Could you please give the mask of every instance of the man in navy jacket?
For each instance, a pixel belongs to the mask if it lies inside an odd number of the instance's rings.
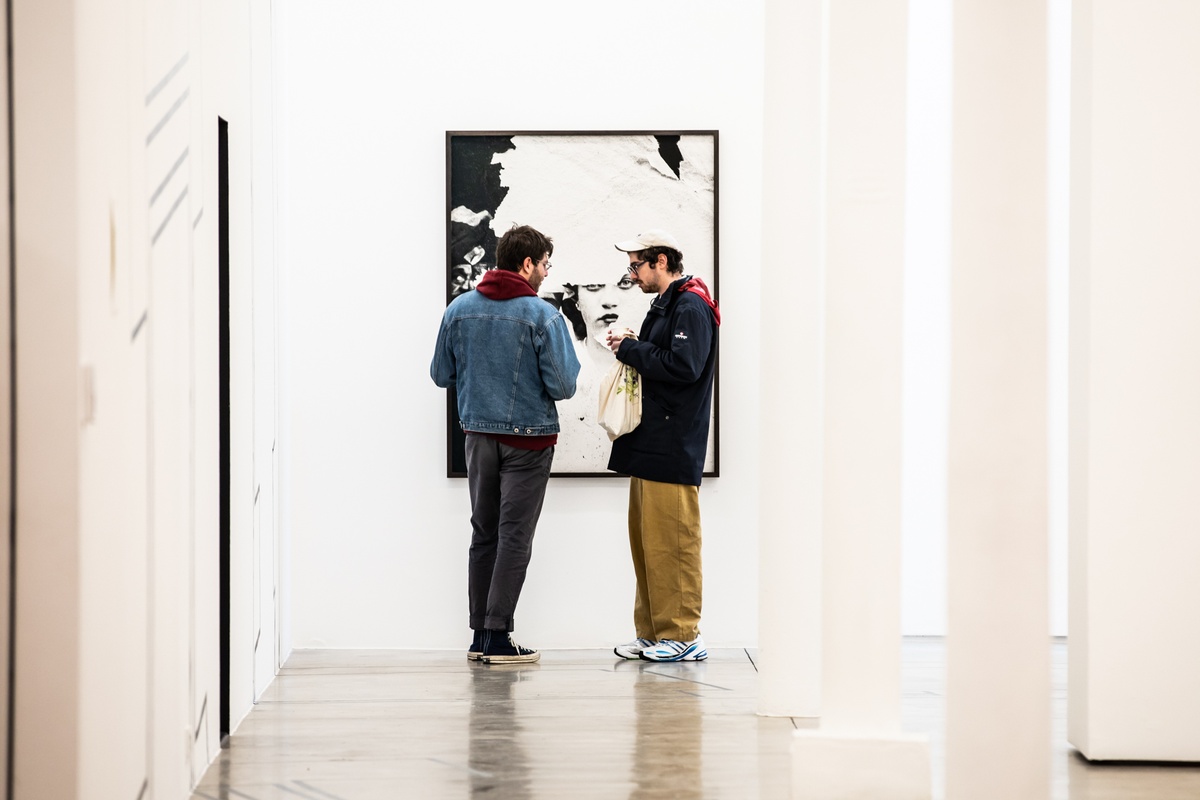
[[[580,367],[566,321],[555,308],[536,294],[551,267],[552,240],[529,226],[512,227],[497,243],[497,269],[486,272],[475,290],[455,297],[444,314],[430,370],[433,381],[440,387],[456,386],[459,416],[465,431],[468,486],[472,507],[472,537],[469,555],[469,623],[475,634],[467,658],[492,663],[538,661],[538,652],[512,642],[515,609],[526,575],[534,533],[542,507],[559,428],[555,401],[573,396]]]
[[[608,469],[630,475],[629,534],[637,584],[634,612],[636,639],[613,650],[619,657],[655,661],[698,661],[708,657],[699,629],[702,600],[701,531],[698,494],[707,448],[713,382],[718,349],[719,309],[702,280],[683,274],[683,255],[676,239],[664,230],[651,229],[615,246],[628,254],[630,276],[644,292],[656,294],[637,339],[609,331],[608,343],[619,361],[634,367],[641,375],[642,419],[637,429],[614,440]]]

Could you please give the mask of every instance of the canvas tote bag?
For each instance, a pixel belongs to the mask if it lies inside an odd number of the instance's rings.
[[[642,409],[642,397],[639,374],[634,368],[616,360],[614,365],[606,374],[601,382],[599,390],[598,421],[607,433],[611,441],[635,429],[641,421]]]

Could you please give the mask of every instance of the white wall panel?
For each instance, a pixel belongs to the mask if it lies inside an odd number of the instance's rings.
[[[479,1],[413,6],[355,0],[337,7],[309,1],[288,6],[286,109],[287,208],[282,235],[288,242],[287,394],[290,405],[288,512],[293,540],[291,602],[294,646],[463,647],[468,643],[465,583],[469,509],[465,481],[445,479],[445,396],[427,377],[445,293],[445,130],[720,129],[720,298],[723,310],[720,386],[722,475],[701,487],[706,589],[703,629],[710,646],[752,643],[757,625],[757,467],[759,426],[787,425],[788,419],[757,419],[759,280],[771,280],[771,265],[793,257],[787,249],[765,254],[760,246],[762,6],[703,2],[680,7],[623,0],[597,14],[594,7],[546,2],[522,2],[520,12]],[[517,637],[537,647],[603,645],[631,637],[633,584],[626,532],[626,481],[598,479],[552,479],[517,620]],[[555,253],[556,272],[620,256],[614,251]],[[629,35],[628,19],[654,34]]]
[[[1181,0],[1132,5],[1108,0],[1076,0],[1074,7],[1071,219],[1071,547],[1069,740],[1089,758],[1200,761],[1200,541],[1200,513],[1195,490],[1200,481],[1200,316],[1200,236],[1198,232],[1200,159],[1195,143],[1200,133],[1200,6]]]
[[[124,795],[147,787],[153,767],[149,732],[154,729],[154,687],[168,675],[152,657],[155,635],[151,485],[150,318],[150,239],[156,206],[169,208],[174,199],[162,199],[173,188],[166,185],[154,204],[150,199],[169,169],[151,171],[147,142],[156,97],[148,101],[142,32],[146,14],[142,3],[115,9],[109,3],[76,4],[79,26],[93,35],[76,37],[75,46],[80,65],[76,95],[84,144],[80,148],[76,205],[78,230],[79,363],[91,376],[94,398],[81,397],[80,497],[81,615],[79,785],[100,796]],[[183,751],[177,746],[173,753],[178,762]]]
[[[14,736],[14,783],[22,787],[20,800],[75,796],[79,773],[80,740],[61,733],[76,730],[80,720],[80,632],[81,582],[79,464],[80,447],[77,274],[78,208],[63,198],[77,198],[78,111],[74,102],[76,68],[72,30],[60,21],[74,19],[69,0],[13,3],[14,144],[21,169],[15,173],[15,219],[16,335],[17,491],[15,496],[17,529]]]
[[[254,677],[256,698],[266,688],[280,664],[277,610],[278,584],[278,507],[275,474],[277,392],[276,387],[277,296],[276,233],[276,195],[272,188],[275,171],[273,33],[271,2],[250,3],[249,100],[252,158],[250,181],[254,277],[252,290],[253,390],[253,460],[255,500],[255,605],[257,622],[255,634]]]
[[[1002,4],[956,2],[953,8],[954,44],[951,288],[951,389],[949,410],[946,773],[946,796],[977,799],[1044,798],[1049,795],[1050,721],[1048,482],[1047,61],[1047,8],[1045,0],[1017,0]]]

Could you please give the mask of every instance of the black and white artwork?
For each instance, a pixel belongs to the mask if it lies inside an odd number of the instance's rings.
[[[582,367],[575,397],[557,404],[562,427],[551,473],[563,477],[613,475],[606,468],[612,443],[596,421],[600,380],[616,360],[601,338],[608,327],[640,328],[652,299],[627,277],[628,257],[613,245],[649,228],[665,228],[681,243],[685,273],[703,278],[717,297],[718,139],[717,132],[666,132],[571,133],[563,132],[511,133],[448,132],[447,137],[447,303],[460,293],[473,289],[484,272],[494,266],[496,241],[513,224],[529,224],[553,239],[552,269],[539,292],[569,321]],[[448,474],[465,476],[463,441],[452,389],[448,401]],[[705,474],[716,475],[718,468],[718,397],[716,384]]]

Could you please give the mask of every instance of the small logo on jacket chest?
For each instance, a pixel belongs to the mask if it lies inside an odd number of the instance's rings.
[[[686,340],[689,338],[684,331],[680,330],[674,336],[675,339]]]

